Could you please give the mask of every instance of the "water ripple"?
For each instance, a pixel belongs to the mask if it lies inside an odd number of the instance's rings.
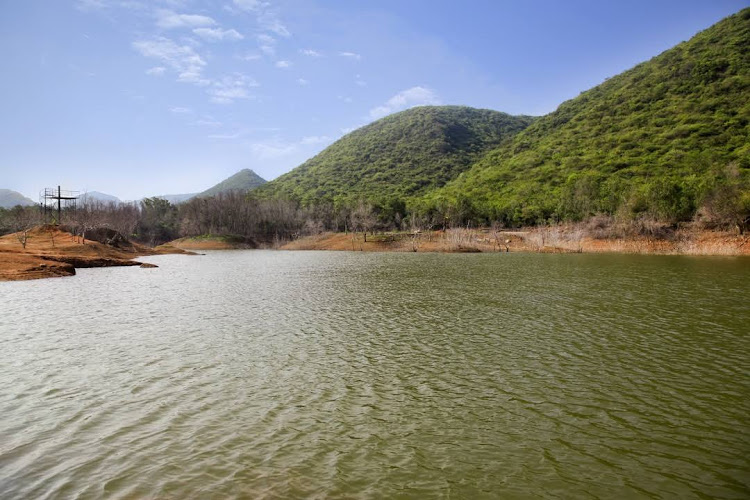
[[[746,259],[586,255],[454,255],[239,251],[210,253],[203,257],[161,256],[146,259],[161,266],[147,273],[125,268],[81,270],[77,277],[0,285],[0,498],[459,498],[536,497],[749,498],[750,490],[750,357],[748,350],[750,263]]]

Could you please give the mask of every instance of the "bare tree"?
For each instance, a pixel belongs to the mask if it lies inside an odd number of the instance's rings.
[[[364,235],[364,242],[367,242],[367,232],[372,230],[376,224],[377,220],[373,211],[373,207],[370,203],[360,200],[352,212],[351,215],[352,224],[355,230],[361,230]]]
[[[29,230],[38,223],[38,215],[37,210],[33,207],[29,207],[15,206],[11,211],[11,222],[13,231],[16,233],[16,237],[24,250],[25,250],[29,237]]]

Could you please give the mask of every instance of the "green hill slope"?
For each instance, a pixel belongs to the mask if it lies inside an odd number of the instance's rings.
[[[563,104],[554,112],[541,118],[511,140],[488,154],[463,175],[419,204],[424,209],[460,204],[466,208],[467,218],[504,221],[511,224],[532,224],[541,220],[576,220],[598,213],[616,213],[628,216],[647,214],[663,220],[684,220],[691,217],[702,203],[723,189],[747,205],[750,159],[750,9],[745,9],[658,56],[623,73]]]
[[[6,189],[0,189],[0,208],[11,208],[17,205],[28,206],[37,204],[34,201],[24,196],[20,193],[12,190]]]
[[[197,195],[199,197],[208,197],[218,195],[216,194],[232,191],[241,191],[246,192],[257,188],[265,184],[267,181],[260,177],[252,169],[244,169]]]
[[[311,204],[322,200],[353,199],[363,196],[371,199],[385,197],[405,197],[422,194],[443,185],[471,166],[483,153],[500,144],[503,140],[527,127],[532,121],[532,117],[516,117],[494,111],[455,106],[426,106],[414,108],[388,116],[350,133],[292,171],[268,183],[257,193],[270,197],[282,197],[299,200],[304,204]]]

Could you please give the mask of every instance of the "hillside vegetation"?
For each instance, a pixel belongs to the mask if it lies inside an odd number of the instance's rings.
[[[252,169],[243,169],[212,187],[198,194],[197,197],[207,197],[214,196],[221,193],[234,192],[245,192],[250,191],[264,185],[267,181],[260,177]]]
[[[707,216],[731,216],[738,220],[750,215],[750,22],[750,9],[745,9],[647,62],[641,64],[560,105],[556,111],[541,118],[511,140],[486,155],[467,172],[441,190],[414,204],[418,210],[444,211],[451,206],[463,219],[500,220],[510,225],[529,224],[552,220],[579,220],[601,212],[626,217],[647,216],[669,221],[688,220],[698,211]]]
[[[495,111],[456,106],[418,107],[388,116],[350,133],[295,169],[264,186],[258,193],[266,197],[278,197],[297,200],[307,205],[325,201],[345,201],[364,197],[370,199],[417,196],[440,187],[467,169],[487,151],[501,144],[503,140],[521,131],[534,120],[530,117],[509,115]]]

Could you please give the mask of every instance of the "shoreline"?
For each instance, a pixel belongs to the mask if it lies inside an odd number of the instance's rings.
[[[750,256],[750,236],[727,232],[689,229],[678,229],[668,237],[631,236],[618,238],[583,236],[580,230],[572,226],[530,228],[514,231],[494,231],[490,229],[451,229],[444,231],[368,233],[366,239],[363,233],[338,233],[328,232],[303,237],[281,244],[260,245],[252,239],[222,235],[181,238],[151,249],[122,239],[111,245],[92,240],[83,241],[78,237],[53,226],[39,226],[29,231],[26,249],[22,245],[16,233],[0,237],[0,282],[74,276],[76,268],[127,266],[156,267],[133,260],[142,256],[170,254],[195,255],[195,250],[223,250],[265,248],[293,251],[310,250],[379,252],[456,253],[611,253],[628,254],[724,256]]]
[[[514,252],[535,253],[609,253],[665,255],[750,256],[750,235],[739,235],[727,232],[713,231],[678,230],[669,238],[644,237],[602,238],[584,237],[576,230],[563,227],[546,228],[531,228],[515,231],[502,231],[462,229],[416,233],[387,233],[368,235],[366,241],[361,233],[323,233],[298,239],[280,246],[281,250],[321,250],[344,251],[460,253],[510,253]]]
[[[19,281],[70,276],[74,276],[77,268],[136,266],[149,269],[157,266],[136,261],[137,257],[165,254],[182,254],[189,255],[194,253],[176,248],[150,248],[130,242],[124,239],[112,238],[115,242],[107,244],[91,239],[84,240],[55,226],[48,225],[35,227],[27,232],[27,238],[25,249],[19,238],[19,233],[13,233],[0,237],[0,282],[9,281]]]

